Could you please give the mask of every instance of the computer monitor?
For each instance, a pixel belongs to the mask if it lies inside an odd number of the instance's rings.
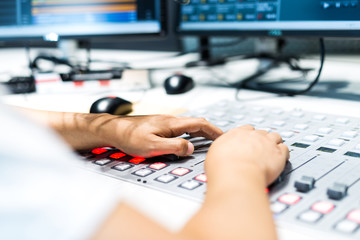
[[[181,33],[192,35],[230,35],[263,36],[273,36],[277,37],[284,36],[360,36],[360,0],[302,0],[298,1],[284,0],[192,0],[189,4],[180,6],[180,15],[177,30]]]
[[[64,73],[66,80],[74,80],[76,75],[81,75],[81,79],[89,79],[93,80],[108,79],[108,66],[103,75],[91,70],[89,50],[87,56],[87,61],[82,60],[76,52],[80,42],[85,47],[90,49],[89,42],[98,40],[121,39],[138,39],[158,37],[162,38],[166,32],[165,25],[166,15],[166,0],[0,0],[0,42],[5,42],[5,47],[16,42],[26,46],[37,45],[51,41],[57,42],[52,46],[58,46],[60,50],[50,54],[41,52],[34,59],[28,50],[29,67],[33,70],[31,74],[50,70],[41,68],[39,62],[49,61],[57,65],[67,65],[71,69]],[[113,75],[118,76],[119,69],[115,69]],[[33,77],[29,80],[33,81]]]
[[[161,0],[20,0],[1,0],[0,5],[0,40],[25,40],[42,39],[52,41],[56,41],[60,39],[79,39],[100,38],[105,36],[152,35],[163,35],[165,31],[164,23],[165,1]]]
[[[251,36],[274,37],[274,42],[283,37],[295,36],[316,37],[320,37],[320,67],[314,81],[304,90],[285,91],[276,89],[271,89],[270,91],[295,95],[309,91],[319,79],[325,58],[324,37],[360,37],[360,0],[301,0],[297,1],[285,0],[192,0],[187,4],[181,6],[178,11],[179,15],[177,27],[177,31],[181,34],[199,36],[201,41],[200,48],[201,58],[200,65],[206,65],[222,63],[222,60],[213,59],[209,52],[210,47],[208,41],[207,36]],[[302,72],[305,77],[310,69],[304,69],[292,64],[293,60],[298,58],[282,58],[279,54],[279,49],[271,50],[271,54],[265,53],[256,53],[251,57],[260,57],[261,59],[265,56],[274,61],[270,66],[277,66],[281,63],[285,63],[289,65],[291,69],[295,69]],[[235,85],[238,87],[249,87],[248,83],[258,81],[258,76],[263,76],[269,69],[259,69],[256,73],[245,80],[241,79]],[[260,89],[270,90],[262,85],[258,84],[251,89]],[[285,46],[282,44],[271,44],[276,47]],[[200,64],[196,62],[188,65],[190,66],[196,66]],[[262,46],[261,49],[267,49]]]

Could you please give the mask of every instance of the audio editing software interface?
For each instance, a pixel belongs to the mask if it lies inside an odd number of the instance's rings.
[[[291,28],[300,27],[304,29],[310,29],[317,26],[313,26],[313,22],[332,21],[348,21],[350,25],[356,20],[360,20],[360,15],[355,13],[359,11],[360,5],[359,0],[305,0],[297,1],[275,0],[194,0],[189,4],[181,7],[181,24],[180,28],[184,30],[191,30],[199,28],[199,23],[203,27],[207,27],[212,30],[217,29],[228,29],[228,30],[245,28],[246,29],[269,29],[277,27],[286,28],[286,23],[292,22]],[[294,22],[301,22],[301,26],[294,26]],[[278,25],[282,21],[284,25]],[[242,23],[246,25],[238,24]]]
[[[62,35],[97,34],[117,33],[120,31],[125,33],[134,31],[133,25],[136,24],[136,29],[139,33],[148,32],[159,32],[160,28],[160,0],[110,0],[94,1],[64,0],[60,1],[52,0],[24,0],[20,1],[14,0],[2,0],[0,3],[0,37],[15,36],[33,35],[37,36],[46,33],[55,32]],[[139,28],[140,24],[144,27]],[[71,28],[68,27],[71,23]]]

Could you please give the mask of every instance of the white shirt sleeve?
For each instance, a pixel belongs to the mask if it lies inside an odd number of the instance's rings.
[[[119,195],[114,193],[114,185],[104,183],[98,179],[94,180],[94,174],[81,169],[71,163],[79,161],[69,148],[49,129],[42,128],[0,104],[0,213],[0,239],[32,239],[41,240],[84,239],[88,239],[100,226],[119,201]]]

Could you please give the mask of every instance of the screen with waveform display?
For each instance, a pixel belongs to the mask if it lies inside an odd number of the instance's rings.
[[[151,34],[157,34],[163,31],[162,22],[162,10],[164,1],[158,0],[24,0],[20,1],[14,0],[2,0],[0,3],[0,38],[30,38],[45,37],[50,34],[55,34],[62,37],[93,36],[116,35]]]

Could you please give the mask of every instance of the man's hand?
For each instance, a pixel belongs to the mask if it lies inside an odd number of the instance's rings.
[[[17,110],[27,115],[36,121],[49,126],[58,132],[65,141],[70,144],[72,148],[79,150],[90,149],[95,147],[108,146],[113,146],[118,148],[128,154],[136,156],[149,157],[166,154],[175,154],[179,156],[191,155],[195,147],[187,140],[180,138],[174,138],[186,133],[194,137],[199,136],[214,140],[218,137],[223,134],[222,130],[216,127],[203,118],[177,117],[166,115],[130,116],[119,116],[107,114],[96,114],[46,111],[22,108],[17,108]]]
[[[185,156],[193,153],[194,147],[189,141],[181,138],[174,138],[186,133],[195,137],[199,136],[214,140],[223,133],[220,129],[216,127],[203,118],[177,117],[166,115],[152,115],[150,116],[137,116],[121,117],[113,116],[95,129],[96,135],[102,138],[106,144],[114,146],[131,155],[146,157],[151,157],[166,154],[175,154],[179,156]]]

